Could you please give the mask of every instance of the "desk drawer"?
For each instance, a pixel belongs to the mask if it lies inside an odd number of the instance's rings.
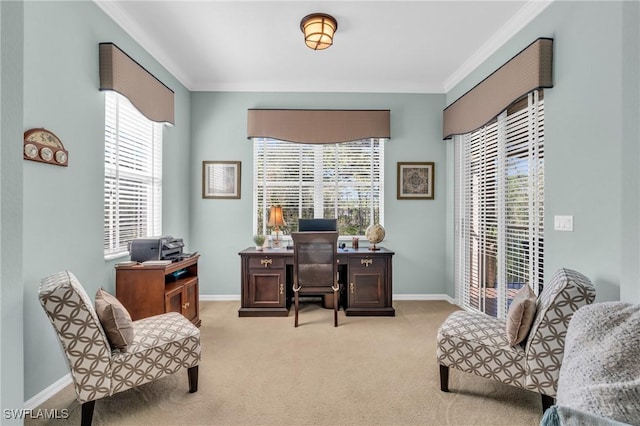
[[[349,259],[349,267],[355,269],[363,268],[370,269],[374,269],[379,270],[380,268],[384,268],[386,259],[385,257],[372,255],[368,255],[364,256],[354,256]]]
[[[249,259],[249,268],[252,269],[266,268],[275,269],[280,269],[285,267],[285,259],[282,257],[275,257],[266,255],[264,256],[251,256]]]

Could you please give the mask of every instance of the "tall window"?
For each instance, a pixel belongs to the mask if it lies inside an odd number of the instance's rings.
[[[543,285],[544,179],[544,104],[541,92],[534,91],[498,116],[494,121],[471,133],[454,137],[455,151],[455,269],[456,297],[463,306],[495,316],[504,317],[515,292],[524,285],[530,285],[537,295]]]
[[[370,139],[334,144],[302,144],[262,138],[254,138],[254,233],[267,233],[268,207],[275,205],[282,205],[288,231],[297,231],[297,218],[338,218],[339,235],[362,235],[370,224],[383,222],[384,178],[384,143],[382,139]]]
[[[148,120],[124,97],[112,91],[105,91],[105,166],[104,201],[104,249],[105,257],[113,257],[127,252],[127,243],[136,238],[161,235],[162,181],[162,125]]]

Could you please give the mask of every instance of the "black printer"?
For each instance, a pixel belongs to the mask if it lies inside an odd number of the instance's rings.
[[[150,260],[169,260],[176,261],[184,258],[183,250],[184,244],[182,238],[175,238],[171,236],[163,236],[161,237],[141,238],[131,241],[128,248],[131,256],[131,260],[137,262],[142,262]]]

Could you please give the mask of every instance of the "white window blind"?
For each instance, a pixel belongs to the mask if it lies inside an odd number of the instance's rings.
[[[127,243],[136,238],[161,235],[162,181],[162,125],[148,120],[124,97],[112,91],[105,91],[105,171],[104,198],[104,249],[105,257],[112,257],[127,252]]]
[[[267,233],[266,225],[270,205],[282,205],[288,231],[297,231],[297,218],[337,218],[340,235],[363,235],[366,228],[373,223],[383,223],[384,177],[384,141],[380,139],[370,139],[334,144],[300,144],[264,138],[254,138],[254,233]]]
[[[503,318],[516,291],[524,285],[530,285],[537,295],[543,282],[543,251],[544,147],[544,103],[539,92],[533,91],[527,98],[500,114],[497,119],[471,133],[454,137],[455,161],[455,268],[456,296],[461,306]]]

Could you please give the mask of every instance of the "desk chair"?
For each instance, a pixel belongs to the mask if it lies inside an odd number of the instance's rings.
[[[294,293],[295,315],[295,327],[298,327],[299,296],[307,294],[334,294],[334,326],[337,327],[338,298],[339,294],[337,256],[337,246],[338,232],[330,231],[322,232],[292,232],[292,237],[294,245],[293,289]]]

